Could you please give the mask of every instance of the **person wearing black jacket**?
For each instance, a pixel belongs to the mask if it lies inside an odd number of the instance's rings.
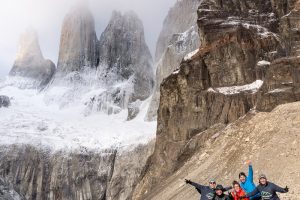
[[[186,184],[189,184],[195,187],[197,191],[201,194],[200,200],[213,200],[215,196],[216,181],[213,180],[209,181],[209,186],[205,186],[191,181],[192,180],[185,180]],[[233,187],[228,187],[224,189],[226,191],[231,189]]]
[[[264,174],[261,174],[259,177],[259,184],[252,192],[248,193],[245,197],[251,197],[259,193],[261,194],[261,199],[264,200],[280,200],[280,199],[276,193],[278,192],[282,193],[286,193],[290,190],[289,189],[287,186],[284,188],[282,188],[273,183],[269,182]]]
[[[214,200],[231,200],[231,199],[228,195],[224,194],[224,191],[226,191],[225,187],[224,189],[222,185],[217,185],[215,189],[215,195],[213,199]]]

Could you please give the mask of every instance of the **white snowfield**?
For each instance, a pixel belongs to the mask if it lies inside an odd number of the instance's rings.
[[[209,88],[208,91],[211,92],[216,92],[221,93],[226,95],[230,95],[235,94],[246,91],[249,91],[253,93],[257,92],[261,87],[263,85],[263,81],[261,80],[256,80],[256,81],[250,84],[243,85],[239,86],[223,87],[215,88]]]
[[[127,108],[116,114],[108,115],[102,112],[94,112],[89,115],[85,114],[86,106],[83,101],[86,96],[82,95],[82,99],[63,107],[60,106],[60,102],[48,101],[51,96],[64,95],[65,87],[58,88],[47,91],[40,92],[34,89],[21,89],[12,85],[3,85],[3,81],[0,85],[0,94],[5,95],[11,98],[11,106],[8,108],[0,108],[0,145],[23,144],[31,144],[38,147],[49,148],[55,151],[62,150],[75,150],[81,148],[87,148],[90,150],[100,151],[109,148],[129,148],[136,145],[147,142],[155,137],[156,122],[144,122],[144,116],[146,115],[149,99],[141,103],[139,115],[133,121],[126,121],[127,115]],[[94,91],[88,91],[87,96],[91,95],[94,92],[98,94],[106,90],[99,88]]]

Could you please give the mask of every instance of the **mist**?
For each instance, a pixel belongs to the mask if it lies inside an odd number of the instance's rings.
[[[169,8],[175,4],[176,0],[91,0],[12,0],[0,2],[0,25],[1,29],[0,34],[0,79],[7,75],[13,64],[17,52],[19,36],[29,26],[34,28],[38,33],[40,45],[45,58],[50,59],[55,63],[57,63],[59,47],[60,33],[64,16],[71,8],[80,2],[88,3],[90,8],[93,13],[95,18],[96,30],[98,38],[107,25],[113,10],[117,10],[124,11],[131,10],[135,11],[144,23],[146,41],[153,55],[155,51],[156,41],[161,30],[164,19],[168,12]]]

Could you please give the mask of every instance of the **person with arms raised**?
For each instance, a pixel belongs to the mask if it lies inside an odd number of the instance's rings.
[[[256,187],[253,180],[253,169],[252,164],[250,160],[247,161],[248,169],[248,176],[243,172],[242,171],[239,175],[240,185],[243,190],[247,193],[249,193],[253,191]],[[260,194],[258,194],[250,198],[250,200],[259,200],[260,198]]]
[[[290,190],[289,189],[287,186],[284,188],[282,188],[273,183],[269,182],[267,179],[266,175],[262,174],[259,177],[259,185],[250,193],[249,193],[241,198],[247,197],[251,197],[256,195],[260,193],[261,197],[262,200],[280,200],[280,199],[277,194],[277,192],[282,193],[286,193]]]

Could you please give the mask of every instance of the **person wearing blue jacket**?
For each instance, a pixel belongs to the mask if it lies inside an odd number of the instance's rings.
[[[254,191],[256,187],[253,180],[253,168],[251,162],[252,161],[247,161],[248,167],[248,176],[243,172],[242,171],[239,175],[240,185],[242,188],[246,193],[250,193]],[[258,194],[250,198],[250,200],[257,200],[261,199],[260,194]]]

